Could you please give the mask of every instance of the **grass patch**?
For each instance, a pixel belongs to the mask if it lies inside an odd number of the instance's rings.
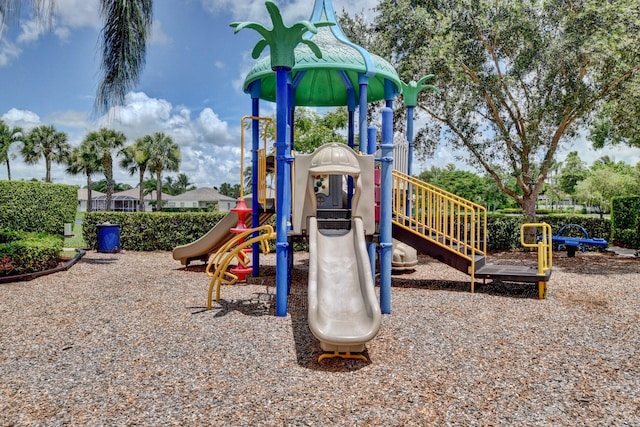
[[[83,238],[83,221],[85,213],[83,212],[77,212],[74,223],[72,229],[72,237],[64,237],[64,248],[74,248],[83,249],[87,248],[87,244]]]

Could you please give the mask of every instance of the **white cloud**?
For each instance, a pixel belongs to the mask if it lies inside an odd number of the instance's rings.
[[[203,8],[214,16],[219,16],[221,12],[226,12],[231,14],[231,19],[235,21],[252,21],[257,22],[269,27],[271,22],[263,1],[251,2],[241,2],[233,0],[201,0]],[[295,22],[308,19],[311,15],[313,6],[313,2],[306,0],[281,1],[281,0],[276,2],[280,9],[284,21],[286,25],[290,25]],[[332,3],[335,12],[337,16],[341,15],[343,8],[348,11],[351,15],[362,13],[371,21],[375,15],[373,9],[377,4],[377,0],[337,0]]]
[[[3,38],[0,42],[0,67],[4,67],[11,63],[11,61],[19,57],[22,50],[14,44],[10,42]]]
[[[192,118],[192,111],[185,107],[175,107],[167,100],[150,97],[143,92],[130,92],[125,99],[125,104],[94,122],[90,122],[88,113],[76,111],[59,111],[47,117],[46,123],[55,125],[57,129],[66,131],[71,146],[77,146],[84,138],[88,132],[103,127],[107,127],[121,131],[127,136],[129,143],[142,136],[160,131],[172,137],[181,149],[181,163],[180,172],[186,173],[191,182],[200,187],[209,187],[218,186],[225,182],[240,183],[240,147],[238,135],[239,130],[232,132],[227,122],[220,119],[217,113],[210,108],[205,108]],[[0,117],[11,126],[19,126],[26,130],[42,124],[40,117],[32,112],[13,108]],[[13,179],[41,179],[44,175],[44,161],[34,165],[26,165],[19,156],[11,163]],[[52,165],[52,176],[55,182],[81,185],[85,185],[85,177],[66,175],[62,165]],[[117,182],[127,183],[133,186],[137,185],[137,177],[128,175],[125,170],[115,167],[114,176]],[[97,174],[93,179],[98,180],[103,178]]]
[[[45,32],[45,28],[43,26],[39,21],[34,19],[20,23],[21,32],[17,38],[17,42],[21,44],[25,44],[30,43],[35,41]]]
[[[40,118],[37,114],[30,111],[12,108],[0,117],[9,125],[13,127],[20,127],[24,130],[27,131],[41,124]]]
[[[48,123],[52,123],[55,125],[68,128],[83,129],[88,129],[91,125],[89,121],[90,113],[83,111],[79,111],[69,110],[67,111],[61,111],[53,113],[44,120]]]
[[[169,101],[150,97],[142,92],[130,92],[125,99],[125,104],[96,122],[96,128],[104,126],[120,130],[125,133],[130,141],[145,135],[160,131],[170,136],[179,145],[181,152],[181,171],[187,174],[192,182],[199,186],[219,186],[222,182],[238,183],[239,179],[240,149],[238,139],[230,130],[227,122],[222,121],[216,113],[209,108],[205,108],[193,119],[191,111],[185,107],[174,107]],[[116,177],[118,181],[136,185],[135,178],[130,177],[123,171],[118,171]]]
[[[100,4],[99,0],[56,0],[55,12],[56,20],[62,26],[73,28],[80,28],[87,27],[97,29],[101,28],[100,9]]]
[[[166,45],[170,43],[171,39],[163,30],[161,21],[156,19],[152,24],[151,37],[148,44],[155,45]]]
[[[24,44],[36,41],[40,36],[49,31],[56,35],[60,39],[65,40],[69,37],[72,30],[80,28],[90,28],[97,29],[101,28],[99,0],[58,0],[55,4],[53,17],[50,20],[46,17],[37,18],[33,17],[31,19],[24,21],[20,24],[21,32],[17,38],[17,42]]]

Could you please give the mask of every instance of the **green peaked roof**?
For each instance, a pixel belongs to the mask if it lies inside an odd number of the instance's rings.
[[[295,106],[344,106],[349,104],[348,89],[353,89],[355,101],[359,99],[359,74],[368,76],[367,101],[372,102],[385,99],[385,91],[393,90],[393,94],[401,92],[401,83],[397,73],[390,63],[378,56],[371,54],[361,47],[349,41],[338,24],[330,0],[316,0],[310,22],[316,22],[321,20],[333,22],[337,25],[326,27],[321,27],[315,35],[309,33],[309,38],[317,44],[322,53],[322,57],[318,59],[306,45],[300,43],[295,49],[295,64],[292,70],[292,80],[295,90]],[[252,84],[257,81],[261,81],[259,98],[274,102],[276,85],[275,73],[271,68],[270,56],[258,61],[248,74],[244,83],[245,92],[250,92]]]

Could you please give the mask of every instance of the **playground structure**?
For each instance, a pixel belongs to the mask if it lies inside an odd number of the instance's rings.
[[[252,97],[252,114],[243,118],[252,122],[252,191],[249,229],[234,236],[228,232],[239,218],[236,214],[194,243],[175,248],[173,256],[184,264],[196,258],[209,258],[207,272],[212,278],[209,290],[208,309],[212,304],[213,288],[219,300],[221,284],[232,283],[241,278],[227,270],[233,260],[246,267],[250,265],[255,276],[259,276],[260,254],[267,240],[276,238],[276,315],[286,317],[293,259],[292,237],[299,236],[309,242],[308,320],[310,329],[327,353],[319,357],[365,358],[357,354],[379,331],[381,314],[391,313],[391,280],[394,239],[405,245],[396,256],[398,265],[413,266],[414,249],[446,263],[471,277],[470,291],[474,293],[475,279],[538,283],[539,298],[544,298],[551,272],[550,229],[546,224],[533,224],[543,230],[543,237],[534,245],[538,250],[538,267],[499,266],[486,263],[487,218],[485,208],[411,177],[413,153],[413,112],[420,90],[436,88],[423,84],[433,76],[403,84],[391,64],[349,41],[339,26],[330,0],[315,0],[311,20],[288,27],[284,26],[277,6],[268,0],[266,5],[273,22],[271,31],[257,23],[233,23],[237,31],[246,28],[254,29],[264,36],[253,51],[255,59],[268,44],[272,54],[259,61],[245,78],[244,89]],[[294,155],[293,123],[297,105],[310,106],[348,106],[348,144],[325,144],[309,155]],[[276,101],[275,175],[276,189],[275,200],[268,200],[263,193],[268,169],[266,142],[260,148],[260,123],[267,119],[260,117],[260,100]],[[393,99],[402,92],[408,113],[406,142],[393,143]],[[381,112],[381,144],[377,142],[377,128],[367,124],[367,103],[381,100],[387,105]],[[276,229],[260,228],[266,217],[276,215]],[[374,279],[379,267],[380,302],[376,300]],[[357,146],[355,136],[356,108],[359,113]],[[244,154],[243,150],[241,180],[244,172]],[[251,254],[244,250],[251,246]]]
[[[566,224],[559,230],[557,234],[552,236],[552,240],[553,244],[557,245],[558,250],[562,250],[566,248],[568,257],[574,257],[576,252],[578,249],[584,252],[586,246],[607,247],[609,242],[602,238],[594,238],[590,237],[586,229],[578,224]],[[574,228],[581,232],[583,236],[576,237],[563,235],[563,232],[570,228]]]

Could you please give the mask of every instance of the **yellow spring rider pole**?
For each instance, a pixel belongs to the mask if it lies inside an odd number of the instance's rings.
[[[211,277],[211,282],[209,286],[207,308],[209,311],[212,307],[212,296],[214,287],[216,287],[216,301],[220,300],[220,289],[222,284],[235,284],[239,277],[227,270],[234,259],[239,263],[246,265],[250,262],[250,256],[243,250],[250,247],[255,243],[260,243],[262,253],[267,254],[270,250],[269,241],[276,239],[276,234],[271,225],[264,225],[256,228],[249,229],[237,235],[220,248],[209,261],[206,268],[207,275]],[[247,238],[255,233],[261,233],[257,237]]]

